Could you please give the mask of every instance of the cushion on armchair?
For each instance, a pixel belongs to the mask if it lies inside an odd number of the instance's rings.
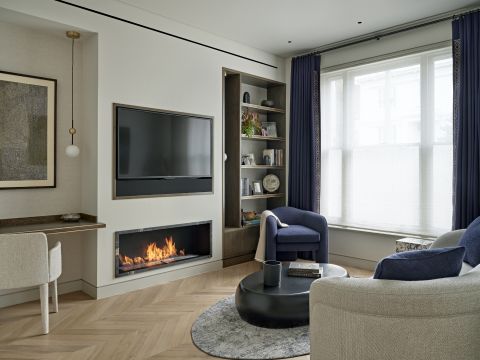
[[[465,253],[465,247],[449,247],[445,248],[440,248],[424,250],[402,252],[394,254],[381,260],[378,264],[374,275],[374,279],[402,280],[407,281],[429,280],[441,278],[458,276],[462,267],[463,260]]]
[[[460,239],[458,246],[463,246],[466,248],[464,261],[473,267],[475,267],[480,264],[480,217],[478,217],[469,225],[465,232]]]
[[[311,229],[305,226],[299,225],[290,225],[286,228],[279,228],[277,235],[277,243],[316,243],[320,241],[320,234],[314,230]]]

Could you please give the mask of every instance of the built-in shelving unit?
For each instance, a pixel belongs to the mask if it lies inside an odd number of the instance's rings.
[[[255,211],[259,214],[264,210],[286,205],[285,187],[286,183],[286,87],[284,83],[262,78],[236,71],[224,69],[224,94],[225,124],[224,128],[225,150],[227,157],[225,164],[224,191],[224,226],[223,251],[224,267],[252,259],[258,243],[259,225],[244,225],[242,219],[242,211]],[[242,134],[242,114],[246,111],[258,114],[260,122],[276,122],[277,136],[263,136],[259,133],[249,136]],[[250,186],[253,180],[262,181],[267,174],[275,174],[280,180],[280,189],[274,193],[253,194],[250,190],[247,195],[241,193],[241,178],[247,178]],[[266,165],[263,159],[263,149],[283,150],[283,156],[284,162],[280,165]],[[254,154],[256,165],[242,165],[241,159],[244,154]],[[265,99],[274,100],[274,106],[270,107],[259,105]],[[243,95],[246,91],[250,93],[250,103],[243,102]]]

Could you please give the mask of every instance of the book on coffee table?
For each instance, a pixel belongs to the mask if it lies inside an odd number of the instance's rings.
[[[316,263],[306,263],[294,262],[290,262],[287,272],[288,276],[307,277],[320,278],[323,274],[323,267]]]

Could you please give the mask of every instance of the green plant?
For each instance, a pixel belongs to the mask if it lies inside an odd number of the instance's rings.
[[[261,124],[259,120],[258,114],[247,111],[246,111],[242,113],[242,128],[241,126],[242,133],[249,137],[253,136],[253,135],[261,133]]]

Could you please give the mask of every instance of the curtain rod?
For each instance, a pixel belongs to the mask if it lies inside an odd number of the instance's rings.
[[[374,40],[379,40],[384,37],[432,25],[449,20],[454,20],[470,13],[480,11],[480,9],[477,5],[475,8],[465,9],[458,9],[454,11],[412,22],[401,25],[355,38],[325,45],[323,46],[305,53],[300,54],[294,57],[311,54],[317,55],[323,53],[328,52]]]

